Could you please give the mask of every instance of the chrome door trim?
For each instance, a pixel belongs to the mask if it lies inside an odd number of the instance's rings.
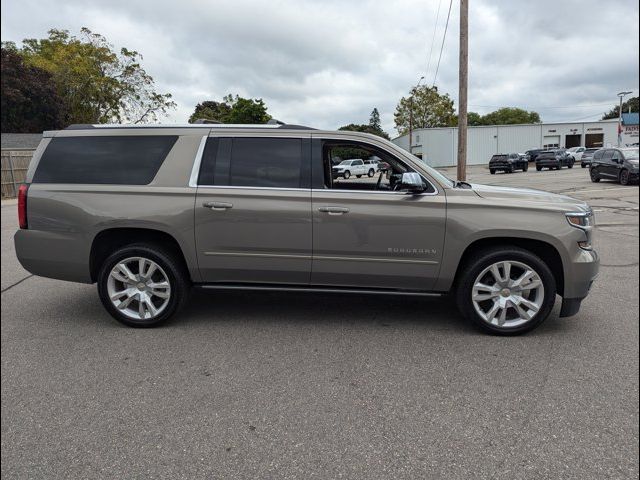
[[[398,191],[393,191],[357,190],[335,189],[311,189],[312,193],[326,193],[331,192],[340,193],[363,194],[373,194],[377,195],[381,194],[388,195],[411,196],[436,196],[440,193],[434,185],[434,192],[429,192],[413,193]]]
[[[312,260],[343,261],[370,262],[416,264],[422,264],[435,265],[440,262],[429,260],[422,260],[399,258],[373,257],[360,257],[338,256],[317,255],[287,254],[278,254],[247,252],[222,252],[206,251],[202,253],[207,256],[233,256],[246,257],[269,258],[295,259]]]

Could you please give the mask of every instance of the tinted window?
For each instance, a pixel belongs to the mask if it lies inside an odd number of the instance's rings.
[[[602,159],[605,161],[611,161],[611,160],[613,156],[613,150],[606,150],[602,156]]]
[[[178,137],[174,136],[97,136],[95,137],[60,137],[52,139],[40,160],[33,179],[33,183],[65,183],[145,185],[151,182]]]
[[[594,160],[600,160],[602,157],[603,151],[599,150],[601,151],[596,151],[593,156]]]
[[[302,141],[297,139],[261,138],[234,138],[232,146],[229,185],[234,186],[267,187],[294,188],[300,187],[301,177]]]

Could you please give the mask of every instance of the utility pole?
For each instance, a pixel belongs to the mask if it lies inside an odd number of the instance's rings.
[[[621,146],[622,134],[622,112],[623,98],[627,95],[631,94],[633,92],[628,91],[618,92],[619,100],[619,112],[618,123],[617,134],[618,132],[617,146],[619,147]]]
[[[424,77],[425,76],[421,76],[416,86],[412,88],[410,97],[409,106],[409,152],[412,153],[412,140],[413,118],[413,96],[415,95],[416,91]]]
[[[457,164],[457,179],[460,181],[466,181],[467,145],[467,94],[468,72],[468,0],[460,0],[460,29],[459,52],[459,96],[458,100],[459,104],[458,113],[458,141]]]

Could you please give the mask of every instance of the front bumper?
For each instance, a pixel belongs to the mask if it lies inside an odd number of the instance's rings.
[[[582,300],[587,297],[598,275],[600,263],[599,255],[593,250],[581,250],[571,263],[565,270],[565,288],[560,317],[568,317],[577,314],[580,308]]]

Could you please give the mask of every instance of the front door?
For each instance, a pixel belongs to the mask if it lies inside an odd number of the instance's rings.
[[[195,242],[201,275],[204,282],[308,284],[311,268],[312,227],[311,222],[310,159],[310,140],[302,135],[298,138],[250,137],[209,137],[202,159],[195,205]]]
[[[444,193],[436,188],[434,183],[423,176],[425,191],[417,195],[401,191],[398,183],[404,171],[415,171],[407,163],[383,147],[366,143],[314,138],[314,188],[312,192],[313,228],[313,263],[311,281],[313,285],[401,289],[408,290],[430,290],[437,280],[442,256],[445,229],[446,201]],[[331,178],[331,159],[365,158],[379,156],[381,168],[373,177],[349,178]],[[317,162],[322,162],[324,173],[321,185],[317,183]]]

